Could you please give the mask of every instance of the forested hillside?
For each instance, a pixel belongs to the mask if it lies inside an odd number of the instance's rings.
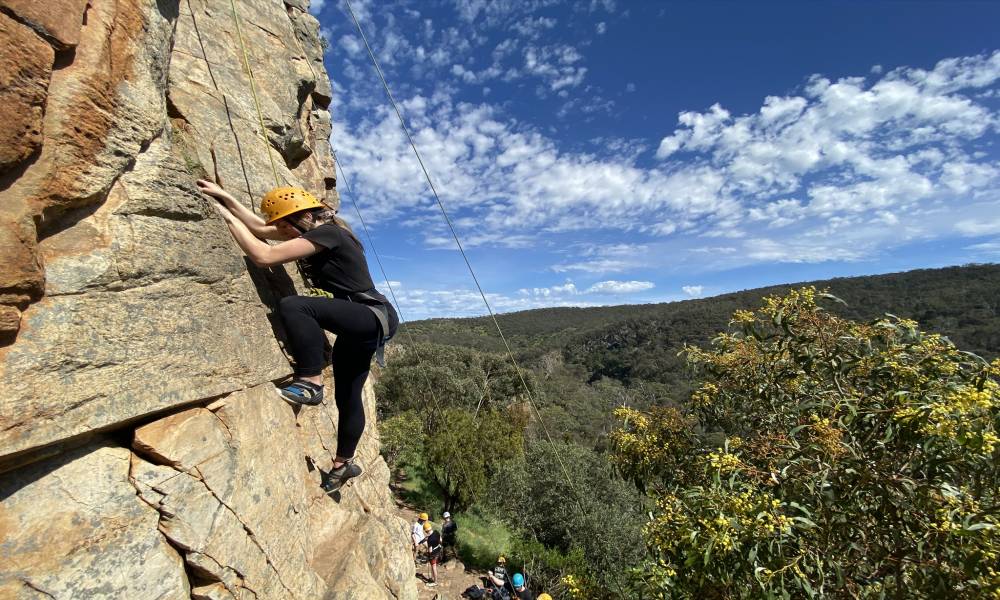
[[[498,316],[532,396],[528,397],[489,318],[431,320],[406,324],[378,384],[383,452],[390,464],[418,483],[424,503],[459,512],[464,523],[490,523],[462,555],[483,567],[499,552],[512,554],[518,567],[530,570],[538,587],[571,598],[676,597],[753,597],[793,587],[800,598],[835,573],[863,571],[864,576],[830,585],[852,597],[879,597],[868,592],[916,578],[937,590],[960,585],[978,592],[996,587],[984,566],[995,551],[990,540],[972,532],[995,526],[972,510],[961,514],[971,543],[942,539],[923,522],[900,520],[908,539],[881,545],[876,553],[910,556],[907,544],[919,544],[912,560],[962,560],[968,569],[884,574],[892,560],[847,552],[859,531],[829,506],[799,489],[821,489],[812,479],[836,472],[846,490],[859,488],[916,465],[906,448],[945,446],[958,467],[949,477],[911,483],[941,491],[916,499],[905,488],[888,503],[854,499],[849,511],[862,523],[892,506],[924,504],[930,514],[942,507],[951,485],[997,478],[994,392],[1000,361],[988,364],[1000,354],[1000,264],[971,266],[793,284],[667,304],[535,310]],[[845,539],[843,550],[829,555],[810,541],[815,526]],[[798,559],[770,553],[772,541],[798,544]],[[865,457],[885,453],[884,470],[872,471]],[[820,526],[811,519],[812,510],[827,511]],[[976,493],[967,502],[991,501],[992,495]],[[772,445],[773,440],[798,438],[802,443]],[[887,454],[882,439],[896,444]]]
[[[587,308],[549,308],[499,315],[498,320],[519,359],[530,364],[549,351],[559,350],[567,361],[585,366],[591,381],[603,376],[627,382],[641,380],[672,384],[682,375],[683,360],[675,356],[684,344],[705,344],[719,331],[724,329],[734,310],[756,306],[763,296],[783,294],[794,287],[813,286],[841,298],[847,305],[837,305],[836,314],[855,320],[867,321],[888,313],[916,320],[923,329],[948,336],[958,347],[990,359],[1000,354],[1000,265],[992,264],[921,270],[876,276],[831,279],[755,289],[706,298],[671,303]],[[404,344],[411,340],[497,352],[504,351],[490,317],[455,319],[436,319],[406,323],[396,340]]]

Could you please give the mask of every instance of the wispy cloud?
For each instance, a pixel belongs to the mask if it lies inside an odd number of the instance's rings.
[[[309,12],[314,15],[319,15],[323,10],[326,4],[326,0],[311,0],[309,7]]]
[[[587,293],[604,294],[631,294],[652,289],[656,286],[653,282],[645,281],[623,281],[610,280],[597,283],[587,289]]]
[[[733,242],[713,245],[734,249],[715,259],[748,262],[862,260],[892,244],[944,235],[982,235],[993,231],[980,221],[948,228],[946,218],[926,219],[927,211],[968,211],[976,203],[985,213],[996,201],[1000,165],[981,150],[998,132],[998,114],[975,97],[1000,82],[1000,51],[992,54],[945,60],[930,70],[900,68],[873,78],[808,78],[798,95],[768,97],[755,113],[735,115],[717,103],[704,112],[682,112],[677,129],[662,138],[653,165],[641,154],[642,141],[610,143],[601,155],[568,152],[537,128],[511,118],[501,106],[460,102],[447,90],[405,98],[403,109],[442,197],[469,223],[466,233],[484,245],[504,243],[515,230],[520,244],[531,244],[552,233],[585,230],[619,231],[661,238],[711,238]],[[418,216],[429,212],[422,175],[391,111],[380,109],[371,117],[351,123],[335,123],[337,148],[353,166],[374,220],[415,210],[414,224],[426,225]],[[635,263],[620,256],[579,254],[551,267],[554,272],[625,273]],[[581,61],[570,46],[544,51],[528,46],[537,70],[548,64],[574,67]],[[433,225],[424,229],[427,241],[447,237]],[[560,74],[554,71],[549,85],[555,86]]]
[[[488,312],[478,291],[467,289],[437,290],[420,289],[397,289],[396,294],[405,319],[414,320],[442,315],[459,316],[480,316]],[[596,306],[600,304],[580,297],[579,293],[566,291],[562,293],[545,288],[522,290],[515,296],[502,294],[488,293],[487,298],[494,312],[502,313],[556,306]]]

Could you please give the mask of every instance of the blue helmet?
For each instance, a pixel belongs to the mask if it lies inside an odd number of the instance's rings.
[[[512,582],[515,587],[519,587],[524,586],[524,576],[520,573],[515,573],[512,578]]]

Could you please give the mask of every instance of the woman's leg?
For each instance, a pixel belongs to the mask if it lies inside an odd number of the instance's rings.
[[[287,296],[279,301],[279,311],[286,328],[289,349],[296,362],[295,375],[305,378],[320,376],[324,365],[325,330],[337,335],[365,341],[370,340],[374,341],[378,333],[378,320],[366,305],[333,298],[304,296]]]
[[[365,428],[365,415],[362,400],[362,391],[368,376],[374,351],[373,345],[343,336],[336,340],[333,350],[333,366],[335,397],[339,413],[337,456],[337,461],[353,458],[359,441]],[[377,331],[377,320],[370,310],[365,308],[373,320]]]

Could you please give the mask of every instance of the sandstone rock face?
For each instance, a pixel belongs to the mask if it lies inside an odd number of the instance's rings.
[[[57,48],[62,49],[73,47],[79,42],[79,33],[83,22],[88,0],[46,0],[42,2],[35,0],[0,0],[0,5],[8,10],[29,26],[35,29],[42,35],[51,40]]]
[[[295,291],[296,276],[285,269],[257,270],[243,258],[224,225],[193,184],[198,177],[216,177],[235,195],[251,205],[277,183],[303,186],[336,205],[335,172],[329,143],[331,99],[317,24],[305,1],[236,0],[265,127],[259,124],[229,0],[0,0],[0,176],[0,430],[0,598],[417,598],[405,524],[393,515],[388,470],[378,455],[373,396],[365,390],[369,426],[358,452],[366,474],[343,490],[339,503],[319,491],[320,472],[329,470],[335,450],[337,413],[334,403],[297,411],[277,398],[272,383],[292,372],[281,348],[283,332],[273,310],[279,298]]]
[[[54,58],[54,50],[29,28],[0,13],[0,36],[7,42],[0,46],[0,118],[5,125],[0,135],[0,171],[9,168],[33,154],[41,145],[42,125],[45,98]]]
[[[75,449],[54,460],[37,464],[4,476],[0,488],[0,546],[3,550],[4,563],[0,568],[0,598],[83,598],[87,597],[180,599],[189,597],[189,587],[180,556],[156,530],[158,513],[141,501],[129,481],[130,451],[102,442]]]

